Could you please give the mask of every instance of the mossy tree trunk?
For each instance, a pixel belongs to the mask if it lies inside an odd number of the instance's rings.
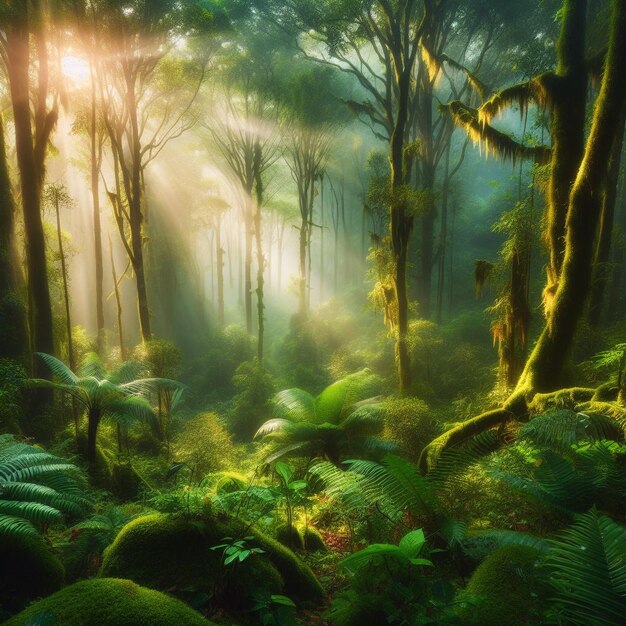
[[[485,413],[463,423],[440,436],[426,447],[420,459],[420,466],[426,470],[434,464],[444,450],[484,430],[498,425],[510,419],[524,417],[537,394],[553,391],[559,387],[561,375],[578,322],[583,314],[590,291],[596,238],[602,213],[603,191],[609,172],[609,154],[626,105],[626,0],[613,0],[613,13],[608,51],[599,95],[595,104],[591,129],[569,198],[565,229],[565,251],[550,316],[527,362],[514,391],[501,408]]]

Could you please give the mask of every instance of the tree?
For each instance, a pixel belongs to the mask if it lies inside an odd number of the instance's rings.
[[[501,408],[489,411],[461,424],[437,438],[426,447],[419,462],[424,469],[433,465],[444,449],[461,442],[481,431],[512,419],[525,416],[535,396],[556,389],[579,320],[590,292],[595,243],[602,211],[602,188],[608,176],[609,161],[605,156],[610,153],[626,102],[626,83],[622,78],[626,69],[626,0],[613,0],[609,42],[605,58],[600,91],[594,106],[593,117],[582,160],[576,172],[567,207],[565,226],[564,254],[550,315],[540,336],[526,363],[514,391]],[[568,39],[580,37],[580,31],[573,27],[581,25],[577,18],[573,24],[569,21],[578,16],[580,1],[573,7],[571,0],[564,0],[562,16],[563,22],[559,50],[577,48],[578,44]],[[559,176],[563,168],[552,168],[552,176]]]
[[[414,213],[410,195],[407,191],[414,151],[408,150],[411,106],[414,89],[414,72],[420,47],[420,40],[430,16],[440,3],[435,0],[416,1],[368,0],[364,2],[296,0],[281,2],[270,0],[256,0],[255,6],[270,20],[294,36],[296,45],[305,57],[338,69],[354,77],[365,94],[360,101],[347,101],[353,111],[368,120],[376,136],[389,144],[390,178],[389,210],[390,218],[390,244],[392,252],[394,296],[397,302],[396,351],[399,382],[402,392],[410,389],[410,361],[407,343],[408,316],[407,268],[409,243],[414,221]],[[376,62],[375,68],[363,53],[363,46],[370,46]]]
[[[225,90],[221,116],[210,121],[209,128],[223,158],[229,174],[240,188],[244,229],[244,296],[246,325],[248,332],[252,334],[252,266],[253,244],[256,240],[257,282],[257,318],[258,340],[257,346],[259,362],[263,361],[264,311],[264,268],[262,216],[265,185],[264,178],[279,156],[279,135],[276,128],[276,104],[268,88],[272,79],[271,50],[263,50],[259,41],[250,38],[244,43],[238,42],[242,49],[233,59],[232,50],[223,78]]]
[[[46,262],[45,242],[41,210],[41,197],[44,179],[48,143],[58,118],[58,91],[53,90],[50,79],[48,3],[44,0],[10,1],[4,3],[0,11],[2,30],[0,38],[0,53],[8,78],[16,140],[16,149],[20,183],[26,245],[26,257],[29,300],[29,315],[31,344],[35,351],[54,352],[52,314]],[[43,362],[33,362],[35,375],[44,376],[49,374]],[[42,396],[40,400],[47,402],[50,397]]]
[[[115,191],[108,191],[118,228],[135,274],[141,334],[145,341],[152,337],[144,258],[145,222],[147,209],[145,199],[145,170],[171,140],[179,137],[195,123],[191,108],[206,74],[207,64],[212,52],[209,48],[198,50],[198,54],[176,55],[172,52],[175,42],[183,37],[191,41],[196,34],[222,28],[226,23],[226,18],[216,2],[204,7],[191,0],[179,3],[134,1],[129,3],[101,2],[94,14],[99,25],[101,57],[98,66],[98,80],[104,120],[112,153],[115,178]]]
[[[121,425],[134,420],[149,421],[154,418],[154,411],[145,396],[152,392],[156,386],[178,388],[179,384],[175,382],[157,378],[137,378],[143,367],[138,362],[127,361],[114,371],[107,372],[96,354],[87,354],[76,375],[61,361],[50,355],[38,354],[48,365],[56,378],[55,382],[38,379],[32,381],[32,385],[49,387],[67,392],[87,412],[87,436],[86,459],[93,468],[96,461],[98,428],[103,418],[109,418]]]
[[[68,354],[68,358],[70,369],[74,370],[75,366],[75,356],[73,346],[69,286],[69,280],[67,268],[66,256],[63,244],[63,233],[61,227],[60,208],[71,208],[74,202],[67,192],[64,186],[55,184],[48,184],[44,190],[43,198],[44,202],[54,210],[56,222],[57,239],[59,256],[61,268],[61,279],[63,288]]]
[[[28,352],[28,344],[26,311],[18,290],[18,275],[17,256],[14,239],[15,208],[11,188],[4,136],[4,122],[0,115],[0,357],[13,359],[21,361],[25,359]]]

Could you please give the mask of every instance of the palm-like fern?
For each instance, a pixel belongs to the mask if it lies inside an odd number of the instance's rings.
[[[48,354],[38,353],[52,371],[55,381],[37,380],[31,381],[34,386],[48,386],[68,392],[86,412],[88,420],[87,445],[87,459],[90,464],[94,464],[96,457],[96,441],[98,428],[102,419],[107,417],[119,424],[126,425],[135,421],[153,421],[156,415],[147,398],[156,387],[177,390],[182,386],[175,381],[153,378],[140,378],[143,368],[140,363],[129,361],[124,363],[115,370],[108,372],[96,354],[88,354],[76,374],[60,360]]]
[[[574,524],[553,541],[547,557],[547,564],[551,571],[550,581],[555,591],[556,610],[564,622],[581,626],[617,626],[623,624],[626,613],[626,528],[617,524],[607,517],[599,515],[594,509],[578,518]]]
[[[263,424],[254,437],[277,442],[277,449],[265,461],[270,462],[288,454],[326,458],[337,464],[343,454],[381,454],[395,450],[394,444],[377,439],[373,436],[381,432],[384,424],[382,407],[376,394],[380,392],[381,380],[367,369],[347,376],[330,385],[316,397],[299,388],[288,389],[280,392],[274,398],[274,417]]]
[[[84,494],[84,481],[78,468],[67,460],[48,453],[39,448],[17,441],[12,435],[1,435],[0,440],[0,532],[22,535],[37,535],[39,530],[63,522],[66,516],[79,517],[88,509],[89,503]]]

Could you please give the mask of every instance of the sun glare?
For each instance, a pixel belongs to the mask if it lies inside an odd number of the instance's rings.
[[[89,64],[84,60],[78,57],[71,55],[62,56],[61,65],[63,75],[70,80],[77,86],[85,85],[89,81],[90,75]]]

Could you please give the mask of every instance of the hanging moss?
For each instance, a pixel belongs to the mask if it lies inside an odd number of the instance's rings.
[[[111,579],[93,579],[79,582],[67,587],[47,598],[35,603],[22,612],[6,622],[6,626],[24,626],[37,623],[59,626],[171,626],[175,624],[187,626],[212,626],[210,622],[183,603],[165,594],[141,587],[129,580]]]

